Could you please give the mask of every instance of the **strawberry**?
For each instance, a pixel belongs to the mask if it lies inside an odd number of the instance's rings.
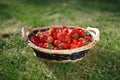
[[[47,43],[44,43],[43,47],[46,48],[50,45],[50,44],[46,42]]]
[[[70,44],[71,42],[71,37],[69,35],[69,34],[65,36],[65,41],[63,42],[66,42]]]
[[[69,44],[67,43],[62,42],[61,45],[62,48],[64,49],[68,49],[69,48]]]
[[[63,33],[68,33],[68,28],[64,28],[66,29],[63,29]]]
[[[53,27],[49,30],[49,34],[52,36],[53,36],[54,39],[58,39],[57,38],[58,29]]]
[[[53,38],[56,39],[57,39],[57,33],[55,32],[56,33],[52,33]]]
[[[44,31],[43,34],[44,35],[49,36],[50,35],[48,31]]]
[[[60,47],[61,41],[59,40],[54,40],[53,45],[57,47]]]
[[[69,32],[70,37],[72,37],[75,32],[72,28]]]
[[[56,31],[56,32],[61,33],[62,31],[61,27],[60,29],[59,27]]]
[[[65,41],[65,34],[61,33],[58,33],[57,35],[57,39],[63,42]]]
[[[53,49],[53,45],[46,42],[47,43],[44,43],[43,47],[49,49]]]
[[[33,43],[38,46],[40,42],[40,40],[36,37],[35,36],[32,40]]]
[[[49,29],[49,34],[51,34],[55,32],[56,32],[56,28],[53,27]]]
[[[54,50],[60,50],[60,48],[56,47],[54,47]]]
[[[39,47],[43,47],[44,44],[43,43],[39,43],[38,47],[39,45]]]
[[[85,40],[88,42],[90,42],[91,38],[90,36],[85,36]]]
[[[75,33],[74,33],[72,37],[72,39],[74,39],[78,40],[79,38],[79,34]]]
[[[46,42],[51,43],[53,43],[54,39],[52,36],[48,36],[47,40],[46,41]]]
[[[40,41],[44,43],[45,43],[48,37],[46,36],[48,35],[43,35],[40,37]]]
[[[71,44],[70,47],[70,49],[78,48],[78,45],[74,44]]]
[[[68,33],[68,27],[66,26],[62,26],[61,29],[63,33]]]
[[[39,33],[38,33],[34,36],[39,39],[40,37]]]
[[[76,44],[77,45],[78,44],[78,40],[74,39],[73,41],[72,39],[72,44]]]
[[[78,41],[78,47],[80,47],[84,46],[84,44],[83,40],[79,40],[81,41]]]
[[[79,32],[78,34],[79,31],[76,27],[74,30],[73,28],[70,32],[70,35],[72,39],[79,39]]]
[[[79,32],[80,37],[84,37],[84,30],[80,29]]]
[[[46,48],[49,49],[53,49],[55,47],[51,44]]]

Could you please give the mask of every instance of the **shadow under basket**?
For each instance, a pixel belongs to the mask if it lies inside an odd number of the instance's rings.
[[[75,62],[82,59],[90,49],[94,46],[95,46],[95,45],[99,40],[99,38],[100,34],[99,29],[95,28],[87,27],[88,28],[83,30],[86,30],[88,33],[90,37],[91,35],[92,41],[90,43],[82,47],[77,48],[68,50],[57,50],[47,49],[39,47],[32,43],[30,39],[31,39],[31,37],[35,36],[35,33],[36,35],[38,31],[39,31],[43,32],[48,30],[52,27],[44,27],[36,28],[32,29],[28,27],[23,27],[22,30],[22,37],[28,44],[33,50],[33,51],[35,55],[36,56],[44,60],[46,60],[56,62]],[[74,26],[69,26],[67,27],[71,29],[76,28],[76,27],[77,26],[72,27]],[[77,27],[78,28],[82,29],[84,28]],[[60,27],[56,26],[54,26],[58,28]]]

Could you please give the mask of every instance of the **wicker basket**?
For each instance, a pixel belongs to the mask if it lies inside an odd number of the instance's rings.
[[[30,41],[30,38],[35,35],[38,31],[43,31],[41,32],[48,30],[50,30],[48,29],[52,27],[44,27],[36,28],[32,29],[27,27],[23,27],[22,30],[22,37],[28,44],[33,50],[35,55],[36,56],[42,59],[50,61],[66,62],[74,62],[82,59],[88,51],[90,49],[98,42],[100,38],[99,39],[100,34],[99,30],[96,28],[86,27],[88,28],[83,30],[87,30],[90,34],[92,38],[92,41],[88,44],[82,47],[68,50],[53,50],[49,49],[41,48],[37,46]],[[67,26],[70,28],[76,28],[76,26]],[[78,27],[78,28],[83,29],[83,28]],[[55,27],[57,27],[56,25]]]

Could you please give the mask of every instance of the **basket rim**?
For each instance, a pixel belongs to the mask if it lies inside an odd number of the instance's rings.
[[[47,49],[39,47],[34,44],[28,39],[28,41],[27,41],[29,46],[39,51],[50,54],[72,54],[73,53],[82,51],[92,48],[96,43],[97,42],[93,34],[89,31],[88,31],[93,37],[93,41],[86,45],[82,47],[77,48],[68,50],[57,50]],[[42,27],[34,28],[30,30],[29,29],[29,34],[36,30],[40,30],[50,28],[53,26],[47,26],[48,27]],[[80,27],[74,26],[66,26],[69,28],[77,28],[87,30],[85,29]],[[61,27],[59,26],[54,26],[55,27]]]

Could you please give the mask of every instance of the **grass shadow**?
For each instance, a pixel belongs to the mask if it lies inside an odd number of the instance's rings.
[[[6,11],[9,7],[7,4],[0,3],[0,19],[1,21],[4,20],[11,18],[10,14]]]
[[[44,61],[45,64],[46,64],[47,67],[48,67],[48,69],[50,69],[51,72],[52,72],[52,74],[51,77],[53,77],[54,76],[56,78],[56,80],[73,80],[76,75],[76,80],[77,80],[77,78],[80,78],[80,76],[78,77],[78,75],[77,74],[78,74],[78,70],[77,70],[78,68],[76,68],[81,66],[78,66],[79,65],[79,62],[76,62],[76,63],[71,63],[70,61],[69,63],[62,63],[60,62],[60,63],[59,62],[54,62],[52,63],[52,62],[47,62],[47,61]],[[77,74],[76,73],[77,73]],[[74,77],[73,76],[74,76]]]
[[[50,4],[58,4],[60,1],[60,3],[66,0],[51,0],[53,1],[49,0],[21,0],[21,2],[23,2],[27,4],[40,6],[47,6],[48,4],[48,8]]]
[[[120,8],[119,10],[120,6],[119,4],[120,2],[119,0],[78,0],[78,4],[79,4],[83,5],[82,6],[83,10],[84,8],[88,10],[90,9],[90,11],[93,10],[93,11],[97,11],[98,9],[98,11],[107,12],[120,12]],[[80,5],[78,5],[78,9],[77,7],[78,10]]]
[[[51,0],[53,1],[49,0],[21,0],[21,2],[23,2],[29,5],[34,5],[38,7],[39,6],[46,7],[50,8],[48,7],[54,7],[54,9],[57,8],[61,8],[62,6],[66,6],[66,8],[64,7],[66,9],[74,9],[82,11],[97,11],[95,10],[106,12],[120,12],[120,8],[119,10],[120,6],[120,1],[118,0],[73,0],[75,1],[71,0]]]
[[[48,68],[49,68],[52,73],[53,71],[53,75],[51,75],[56,77],[56,80],[75,80],[73,79],[78,80],[84,80],[89,79],[90,75],[91,75],[89,71],[91,70],[90,67],[92,67],[92,64],[89,64],[91,63],[89,59],[89,62],[86,60],[86,56],[87,56],[86,54],[85,58],[82,59],[82,60],[75,62],[64,62],[66,63],[62,62],[64,63],[60,62],[52,62],[44,61],[44,62]],[[86,70],[85,68],[86,66]]]

